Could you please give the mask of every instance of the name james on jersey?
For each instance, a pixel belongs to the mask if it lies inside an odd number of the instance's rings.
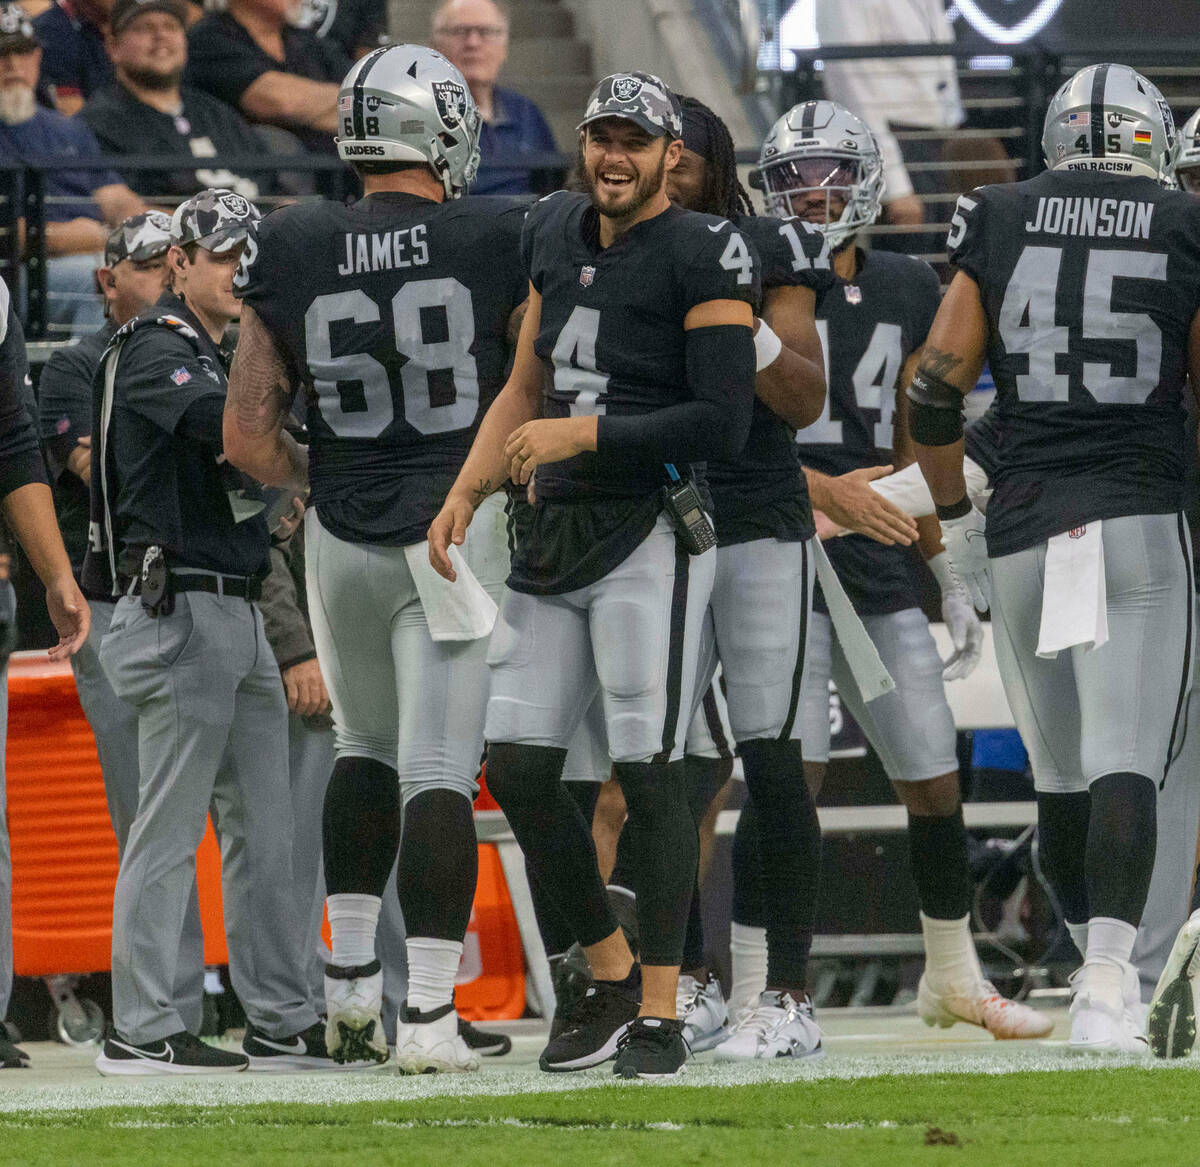
[[[347,233],[344,237],[345,260],[337,266],[337,273],[342,277],[369,272],[387,271],[427,265],[430,261],[425,223],[420,223],[413,226],[387,232],[369,234]]]

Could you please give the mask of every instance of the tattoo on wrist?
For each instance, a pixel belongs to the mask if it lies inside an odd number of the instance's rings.
[[[490,496],[493,491],[492,483],[490,479],[480,478],[476,486],[471,489],[471,500],[473,505],[477,507]]]
[[[920,358],[920,367],[937,377],[945,379],[958,365],[962,364],[962,358],[927,344]]]

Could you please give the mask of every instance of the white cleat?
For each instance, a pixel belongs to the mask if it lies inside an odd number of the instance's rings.
[[[1033,1039],[1046,1037],[1053,1029],[1053,1019],[1025,1005],[1004,998],[990,982],[981,980],[935,988],[929,982],[927,975],[923,974],[919,982],[917,998],[918,1014],[926,1025],[946,1028],[960,1022],[981,1026],[999,1040]]]
[[[719,981],[710,974],[706,983],[702,985],[696,978],[684,974],[679,977],[677,992],[677,1017],[683,1024],[683,1038],[692,1054],[706,1051],[718,1045],[727,1036],[728,1012]]]
[[[1196,983],[1200,970],[1200,911],[1188,919],[1178,934],[1151,1001],[1147,1024],[1149,1041],[1154,1054],[1161,1058],[1175,1058],[1189,1055],[1194,1047],[1197,1033],[1196,1010]]]
[[[406,1074],[421,1074],[441,1072],[476,1072],[480,1066],[479,1058],[459,1035],[457,1014],[452,1001],[444,1007],[425,1013],[405,1007],[397,1031],[395,1054],[399,1072]]]
[[[811,1002],[807,996],[798,1002],[788,993],[768,990],[762,993],[754,1008],[742,1014],[729,1032],[729,1036],[715,1048],[716,1060],[772,1059],[785,1057],[798,1058],[819,1058],[824,1056],[820,1029],[814,1018]]]
[[[327,965],[324,981],[327,1013],[326,1034],[326,1047],[330,1057],[339,1064],[346,1065],[368,1061],[383,1063],[388,1059],[388,1049],[381,1016],[383,992],[381,964],[377,960],[368,965],[351,968]]]
[[[1073,994],[1070,1008],[1071,1028],[1068,1049],[1070,1053],[1113,1055],[1147,1056],[1151,1052],[1138,1014],[1130,1004],[1129,983],[1138,981],[1136,969],[1126,962],[1103,959],[1094,959],[1086,962],[1069,978]]]

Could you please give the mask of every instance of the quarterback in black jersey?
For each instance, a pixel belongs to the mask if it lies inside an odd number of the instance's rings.
[[[1155,857],[1156,789],[1171,756],[1188,688],[1193,634],[1190,546],[1181,507],[1189,438],[1181,402],[1185,381],[1199,376],[1200,203],[1167,187],[1178,144],[1169,108],[1151,82],[1124,65],[1102,64],[1082,70],[1058,91],[1047,112],[1042,147],[1049,170],[1022,183],[981,188],[959,199],[948,242],[956,273],[933,325],[909,394],[912,433],[953,563],[984,608],[990,600],[997,658],[1010,706],[1029,752],[1038,794],[1040,853],[1085,963],[1074,977],[1070,1047],[1079,1052],[1144,1053],[1137,974],[1129,961]],[[986,357],[998,391],[1000,459],[985,523],[964,488],[961,402]],[[1172,1034],[1195,1034],[1191,992],[1155,1003],[1149,1030],[1159,1052],[1172,1052]]]
[[[534,505],[514,509],[513,573],[491,646],[492,687],[488,713],[488,779],[540,884],[559,892],[559,905],[591,962],[596,987],[541,1057],[544,1070],[579,1070],[618,1054],[614,1071],[623,1076],[676,1073],[687,1055],[675,1009],[677,977],[696,864],[696,833],[687,804],[682,754],[715,558],[705,487],[691,464],[739,455],[750,429],[755,363],[752,323],[758,292],[756,260],[730,222],[673,207],[664,180],[682,150],[679,101],[658,78],[627,72],[606,77],[593,91],[580,131],[588,195],[557,193],[531,210],[521,242],[531,290],[511,378],[487,414],[466,464],[429,534],[431,561],[453,579],[446,551],[462,540],[479,504],[507,479],[533,488]],[[567,743],[596,693],[602,694],[609,748],[635,837],[641,966],[636,964],[609,908],[586,826],[560,780]]]
[[[459,1035],[452,995],[476,883],[477,850],[472,815],[487,699],[487,647],[507,564],[501,498],[485,504],[455,563],[469,581],[454,589],[431,570],[424,534],[463,464],[479,421],[504,383],[512,334],[526,294],[519,247],[526,206],[504,199],[460,199],[477,166],[479,117],[460,74],[439,54],[419,46],[397,45],[375,50],[356,65],[341,87],[339,152],[361,173],[366,195],[351,207],[329,202],[289,206],[271,215],[251,238],[238,284],[245,309],[224,428],[230,459],[266,483],[312,486],[306,520],[307,574],[314,640],[333,709],[337,758],[325,802],[325,865],[334,959],[327,971],[328,1042],[338,1056],[388,1058],[379,1009],[383,982],[373,943],[382,898],[399,845],[397,888],[407,928],[408,998],[397,1032],[396,1060],[403,1072],[476,1070],[479,1061]],[[282,427],[293,396],[302,387],[306,406],[308,463]]]
[[[957,653],[944,667],[920,605],[920,587],[905,525],[896,527],[890,510],[870,507],[873,523],[850,522],[859,531],[828,542],[828,557],[895,683],[895,689],[866,703],[853,678],[843,646],[820,591],[810,625],[806,665],[800,697],[805,770],[813,790],[822,785],[830,749],[828,690],[831,677],[874,748],[908,813],[908,836],[926,951],[926,967],[918,988],[918,1013],[931,1026],[963,1021],[982,1026],[999,1038],[1044,1036],[1051,1027],[1047,1018],[1001,997],[982,974],[972,940],[969,916],[972,892],[960,798],[954,722],[944,691],[944,680],[967,674],[978,661],[984,635],[965,588],[951,570],[933,518],[918,524],[921,546],[942,587],[944,616]],[[904,424],[893,439],[893,414],[905,404],[899,390],[914,367],[940,300],[939,283],[930,266],[912,257],[863,249],[856,236],[878,216],[883,187],[882,162],[872,133],[859,117],[833,102],[811,100],[785,113],[763,143],[759,171],[770,205],[818,225],[834,249],[834,269],[842,282],[817,305],[817,324],[826,352],[829,377],[827,404],[820,418],[795,436],[815,505],[854,520],[857,494],[874,494],[868,483],[911,457]],[[764,807],[755,803],[739,825],[738,872],[747,888],[758,883],[740,861],[753,853],[753,829],[761,836]],[[742,925],[759,923],[772,893],[767,883],[756,911],[750,896],[738,896],[735,914]],[[739,918],[750,908],[756,919]]]

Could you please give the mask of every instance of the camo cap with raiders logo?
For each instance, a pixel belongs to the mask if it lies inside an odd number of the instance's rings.
[[[591,94],[584,118],[576,128],[581,130],[589,124],[603,118],[616,117],[632,121],[651,135],[675,139],[682,137],[682,110],[677,97],[661,79],[653,75],[639,72],[614,73],[600,81]]]
[[[143,262],[165,254],[171,244],[171,218],[163,212],[153,210],[127,218],[110,234],[104,249],[105,266],[110,268],[127,259],[135,262]]]
[[[228,189],[217,188],[201,191],[177,207],[171,219],[171,243],[177,246],[195,242],[209,252],[222,253],[245,241],[249,228],[262,217],[251,202],[244,197]]]

